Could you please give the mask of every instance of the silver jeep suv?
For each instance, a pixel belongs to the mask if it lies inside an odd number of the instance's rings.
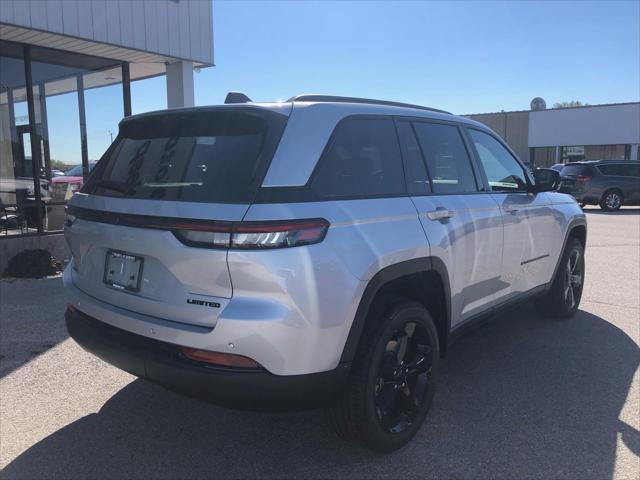
[[[63,273],[69,304],[65,319],[71,336],[86,349],[123,370],[181,392],[235,408],[282,409],[325,406],[329,420],[339,434],[379,452],[393,451],[408,442],[422,424],[432,401],[440,359],[458,333],[501,308],[533,297],[542,312],[555,317],[572,317],[579,305],[584,279],[585,216],[572,197],[557,192],[558,172],[547,170],[528,171],[496,134],[477,122],[425,107],[366,99],[304,95],[279,103],[253,103],[241,94],[230,94],[224,106],[167,110],[128,117],[121,122],[118,135],[82,188],[69,202],[65,231],[74,258]]]

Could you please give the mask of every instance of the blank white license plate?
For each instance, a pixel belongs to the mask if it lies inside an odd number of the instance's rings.
[[[106,255],[105,267],[103,279],[104,283],[119,289],[135,292],[139,291],[143,264],[143,258],[125,252],[113,250],[109,250]]]

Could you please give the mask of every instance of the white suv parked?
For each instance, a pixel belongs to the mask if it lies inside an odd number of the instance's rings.
[[[69,202],[66,235],[74,257],[63,275],[70,304],[66,316],[69,333],[82,346],[113,365],[167,387],[231,407],[285,409],[326,405],[330,422],[341,435],[381,452],[394,450],[408,442],[422,424],[433,397],[439,362],[453,338],[468,326],[506,306],[534,297],[543,313],[568,318],[578,309],[584,280],[585,215],[570,196],[556,192],[559,173],[549,170],[528,171],[497,135],[479,123],[430,108],[374,100],[306,95],[281,103],[251,103],[241,94],[230,94],[230,105],[169,110],[128,117],[121,122],[119,134],[79,193]]]

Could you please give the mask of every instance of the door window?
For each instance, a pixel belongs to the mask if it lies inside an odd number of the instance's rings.
[[[428,172],[430,176],[433,193],[460,193],[477,192],[477,187],[469,156],[465,147],[463,140],[457,127],[452,125],[434,123],[414,122],[415,130],[421,150],[426,162]]]
[[[395,127],[392,118],[370,118],[354,117],[343,120],[336,128],[329,145],[319,162],[317,170],[314,174],[311,189],[321,197],[351,197],[397,195],[405,193],[405,186],[402,162]]]
[[[527,184],[524,170],[514,157],[511,154],[501,143],[489,134],[473,129],[468,130],[487,178],[492,191],[522,191],[526,189]]]

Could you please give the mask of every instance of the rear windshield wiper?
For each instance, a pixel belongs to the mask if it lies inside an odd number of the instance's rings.
[[[128,190],[128,186],[123,182],[116,181],[112,180],[98,180],[96,183],[97,186],[111,190],[117,191],[125,194]]]

